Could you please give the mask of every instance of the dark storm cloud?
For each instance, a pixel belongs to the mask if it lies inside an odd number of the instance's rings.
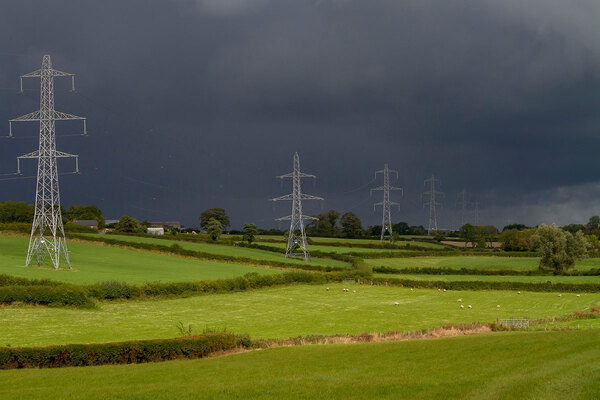
[[[304,169],[319,176],[316,187],[306,182],[306,191],[326,197],[325,209],[354,210],[367,223],[378,223],[378,213],[373,214],[367,187],[384,162],[401,172],[397,185],[404,187],[403,208],[393,219],[425,224],[426,217],[420,201],[424,178],[433,172],[441,178],[446,197],[442,216],[444,228],[457,224],[456,193],[466,187],[482,206],[481,221],[500,225],[517,220],[529,223],[581,221],[598,210],[598,150],[600,143],[600,5],[595,1],[559,2],[480,1],[272,1],[264,0],[49,2],[41,1],[3,1],[0,5],[0,88],[16,87],[18,75],[38,68],[43,52],[50,52],[57,68],[78,73],[78,94],[57,91],[56,108],[89,117],[90,138],[59,138],[58,148],[81,154],[83,176],[62,179],[64,203],[97,203],[109,218],[129,213],[143,219],[178,219],[192,225],[201,209],[222,205],[231,212],[235,226],[252,221],[268,226],[273,217],[286,213],[282,204],[275,211],[264,199],[286,192],[272,177],[291,170],[291,155],[298,150]],[[36,108],[38,92],[28,91],[23,97],[5,89],[0,92],[0,118],[6,120]],[[35,140],[0,141],[1,171],[11,170],[13,157],[35,147]],[[0,181],[2,199],[31,200],[33,181]],[[16,135],[35,134],[23,128]],[[316,204],[309,211],[320,211]]]

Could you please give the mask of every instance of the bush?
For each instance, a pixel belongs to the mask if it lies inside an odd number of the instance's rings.
[[[54,346],[42,348],[0,348],[0,369],[73,367],[112,364],[130,364],[163,361],[181,359],[192,359],[205,357],[215,352],[233,349],[239,347],[249,347],[251,343],[248,338],[240,337],[226,333],[214,333],[210,334],[171,339],[134,341],[115,343]]]
[[[83,288],[71,285],[59,285],[55,286],[43,285],[18,285],[14,286],[4,286],[0,287],[0,304],[8,304],[18,302],[57,306],[74,306],[80,308],[94,308],[94,302],[89,298],[85,289]]]

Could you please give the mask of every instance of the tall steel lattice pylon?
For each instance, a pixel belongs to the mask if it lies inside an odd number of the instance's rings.
[[[300,172],[300,165],[298,153],[296,152],[293,158],[294,167],[293,172],[276,177],[280,179],[292,178],[293,182],[293,192],[287,195],[271,199],[273,201],[292,200],[292,211],[291,215],[277,219],[278,221],[287,220],[291,220],[286,251],[286,257],[303,257],[305,261],[310,261],[310,253],[308,247],[305,230],[305,220],[317,220],[317,218],[303,215],[302,206],[302,200],[324,200],[323,198],[315,196],[303,194],[301,191],[301,178],[312,178],[316,180],[316,176]]]
[[[41,69],[21,76],[21,93],[23,89],[23,78],[41,78],[40,110],[22,116],[9,121],[10,136],[12,136],[12,122],[39,121],[39,150],[18,157],[18,173],[20,173],[20,159],[38,159],[38,165],[34,217],[25,265],[29,266],[34,257],[38,266],[43,264],[48,255],[55,269],[59,268],[61,257],[71,268],[65,237],[61,211],[57,164],[57,158],[75,158],[76,164],[76,173],[78,173],[78,156],[58,151],[56,149],[55,121],[74,120],[83,120],[84,136],[86,132],[85,118],[61,112],[54,110],[54,77],[71,77],[72,90],[74,90],[74,74],[67,73],[53,69],[50,55],[44,55]]]
[[[385,240],[387,231],[389,240],[393,243],[393,237],[391,217],[391,206],[396,205],[400,208],[400,203],[392,202],[390,198],[390,190],[401,190],[403,196],[403,189],[391,186],[389,180],[389,173],[391,172],[396,174],[396,179],[398,179],[398,172],[394,170],[389,170],[387,162],[382,170],[374,172],[376,178],[378,173],[383,174],[383,186],[371,189],[371,195],[373,191],[383,191],[383,201],[374,204],[374,208],[381,204],[383,213],[382,218],[381,243]]]
[[[435,178],[433,174],[429,178],[424,181],[424,185],[427,185],[429,182],[430,187],[429,191],[424,192],[424,195],[429,196],[429,201],[424,202],[424,206],[429,206],[429,215],[428,232],[430,236],[432,231],[438,231],[437,216],[437,211],[436,207],[441,207],[441,203],[437,202],[438,196],[444,196],[444,193],[436,190],[436,182],[440,184],[440,180]]]

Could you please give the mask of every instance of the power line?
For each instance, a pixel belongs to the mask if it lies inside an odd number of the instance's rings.
[[[300,172],[300,165],[298,153],[296,152],[293,158],[293,163],[294,167],[293,172],[276,177],[280,179],[291,178],[293,182],[293,192],[287,195],[271,199],[271,201],[292,201],[292,213],[288,216],[276,219],[277,221],[290,220],[290,228],[288,236],[288,241],[286,249],[286,257],[303,257],[305,261],[310,261],[310,254],[306,238],[305,227],[305,220],[318,220],[318,218],[303,215],[302,208],[302,200],[323,200],[323,198],[315,196],[303,194],[301,191],[301,178],[312,178],[316,180],[316,176]]]
[[[389,240],[393,243],[393,237],[391,217],[391,206],[396,204],[399,208],[401,203],[392,202],[390,198],[390,190],[399,190],[403,192],[401,188],[390,186],[389,179],[389,173],[391,172],[396,174],[396,178],[398,178],[398,172],[388,168],[388,164],[386,163],[383,170],[375,172],[375,178],[378,173],[382,173],[384,182],[383,186],[371,189],[371,191],[383,191],[383,201],[374,204],[374,210],[377,205],[382,205],[382,219],[381,242],[383,242],[386,237],[386,231],[388,234]]]

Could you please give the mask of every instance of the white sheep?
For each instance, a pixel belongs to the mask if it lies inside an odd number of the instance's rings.
[[[413,291],[413,288],[411,288],[410,291]]]
[[[458,299],[457,302],[462,302],[462,299]]]
[[[468,305],[468,308],[471,309],[473,307],[470,305]]]
[[[577,294],[576,297],[580,297],[580,294]]]
[[[498,305],[497,304],[497,308],[500,308],[502,306]]]
[[[558,297],[562,297],[562,294],[558,294]]]
[[[394,305],[398,306],[399,304],[399,302],[394,302]]]
[[[442,290],[438,288],[438,292],[440,292]]]
[[[329,287],[327,287],[326,290],[329,291]]]
[[[464,305],[461,304],[460,307],[462,309],[464,309]]]
[[[353,293],[356,293],[356,290],[353,290]]]
[[[516,293],[520,295],[522,293],[519,291]]]
[[[444,289],[443,292],[446,292],[446,289]]]

